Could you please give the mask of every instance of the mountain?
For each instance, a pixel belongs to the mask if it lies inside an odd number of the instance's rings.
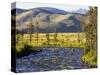
[[[88,10],[80,8],[81,9],[76,10],[75,13],[81,14],[85,14],[89,11]]]
[[[67,12],[63,10],[55,8],[47,7],[40,7],[35,9],[40,9],[42,11],[47,12],[53,14],[67,14]],[[34,9],[33,8],[33,10],[34,10]]]
[[[56,26],[57,33],[58,32],[76,32],[81,31],[79,32],[84,31],[81,26],[80,23],[80,22],[77,17],[82,16],[80,17],[84,16],[84,15],[73,13],[66,12],[66,11],[54,8],[46,7],[37,7],[39,8],[35,8],[27,10],[20,10],[16,8],[17,10],[15,11],[19,14],[17,15],[16,16],[16,27],[18,32],[21,32],[28,33],[28,28],[26,27],[29,27],[32,21],[32,24],[34,28],[33,27],[33,32],[36,32],[35,29],[38,23],[39,28],[38,26],[38,32],[42,32],[46,33],[47,31],[50,32],[54,32]],[[49,24],[49,29],[48,27]]]
[[[27,9],[22,9],[18,8],[12,9],[12,11],[10,12],[12,12],[16,11],[16,15],[18,14],[22,14],[20,13],[30,10],[32,10],[34,15],[38,14],[39,12],[43,12],[51,14],[67,14],[67,12],[63,10],[58,9],[49,7],[37,7],[39,8]]]
[[[12,14],[12,15],[17,15],[22,13],[26,11],[28,11],[28,10],[17,8],[11,10]],[[17,14],[15,14],[15,13],[16,13]]]

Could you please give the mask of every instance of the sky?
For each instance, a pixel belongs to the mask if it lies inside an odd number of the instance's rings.
[[[16,5],[17,8],[26,9],[28,9],[40,7],[51,7],[61,9],[67,11],[75,11],[81,8],[82,9],[90,10],[89,9],[89,7],[87,6],[82,6],[72,5],[58,4],[50,4],[46,3],[48,4],[44,3],[38,3],[24,2],[17,2]],[[12,5],[14,7],[12,9],[15,7]]]

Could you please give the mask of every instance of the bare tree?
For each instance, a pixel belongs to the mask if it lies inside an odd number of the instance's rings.
[[[38,23],[39,18],[37,16],[36,18],[36,23],[35,21],[36,27],[36,37],[37,45],[38,45],[39,33],[38,35],[39,27],[39,21]]]
[[[24,33],[24,29],[22,27],[21,34],[21,41],[23,42]],[[23,18],[19,23],[19,25],[23,25]]]
[[[57,31],[57,27],[55,25],[54,30],[54,34],[55,46],[57,45],[57,35],[58,37]],[[56,24],[56,23],[55,22],[55,24]]]
[[[30,37],[29,35],[30,41],[30,45],[32,41],[32,35],[34,27],[32,22],[32,18],[31,18],[29,27],[29,31]]]
[[[79,48],[80,46],[80,40],[81,42],[80,37],[80,25],[78,26],[77,27],[78,38],[77,38],[79,46],[78,44]]]
[[[50,42],[49,44],[50,40],[49,35],[50,37],[49,31],[49,27],[50,21],[49,16],[47,16],[48,24],[46,35],[47,40],[47,44],[49,47]]]

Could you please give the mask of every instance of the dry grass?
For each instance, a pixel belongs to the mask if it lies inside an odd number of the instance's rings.
[[[85,34],[83,33],[79,33],[79,38],[78,37],[78,33],[57,33],[57,40],[55,43],[54,34],[56,33],[50,33],[49,38],[50,38],[49,42],[49,46],[47,43],[47,41],[46,34],[44,33],[39,33],[38,36],[38,40],[37,42],[36,33],[34,33],[33,35],[32,33],[32,38],[30,42],[30,34],[24,34],[22,39],[22,35],[19,34],[15,37],[18,38],[19,36],[19,42],[18,40],[17,47],[19,48],[24,45],[24,42],[26,44],[27,42],[27,44],[32,46],[35,47],[48,47],[46,46],[53,47],[51,46],[56,47],[54,46],[59,47],[82,47],[82,49],[85,45]],[[78,38],[80,41],[79,43]]]

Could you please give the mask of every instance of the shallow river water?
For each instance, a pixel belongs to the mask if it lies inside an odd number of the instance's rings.
[[[57,70],[72,69],[80,69],[87,68],[87,64],[86,66],[81,60],[81,58],[84,52],[84,49],[78,48],[42,48],[42,51],[37,53],[36,54],[32,53],[27,56],[22,56],[24,57],[18,58],[16,60],[16,71],[19,72],[30,72],[45,71]]]

